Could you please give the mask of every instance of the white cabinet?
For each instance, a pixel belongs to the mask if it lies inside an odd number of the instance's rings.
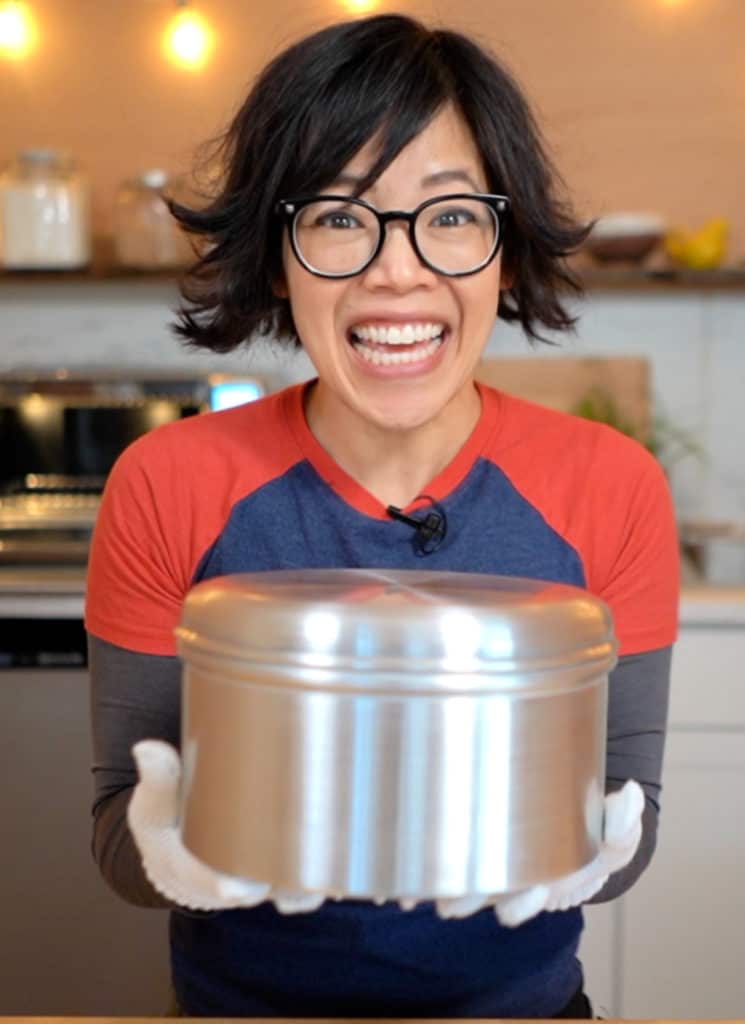
[[[688,1018],[735,1018],[745,1014],[745,734],[709,732],[672,733],[669,744],[659,848],[649,870],[626,896],[623,911],[623,990],[621,1011],[624,1017]]]
[[[684,625],[674,651],[670,711],[670,728],[672,732],[687,731],[726,733],[735,730],[745,735],[745,607],[742,625],[728,624]]]
[[[745,1012],[745,604],[741,602],[736,613],[718,622],[710,615],[686,615],[674,658],[669,729],[666,752],[658,849],[648,871],[625,897],[611,904],[586,908],[587,927],[579,953],[585,967],[587,989],[598,1013],[607,1016],[633,1018],[741,1018]]]
[[[585,988],[591,1000],[595,1014],[606,1019],[619,1017],[620,993],[619,953],[620,943],[619,926],[620,922],[619,901],[609,903],[589,905],[584,909],[585,925],[579,953],[585,976]]]

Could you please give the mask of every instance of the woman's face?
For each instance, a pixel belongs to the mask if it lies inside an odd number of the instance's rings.
[[[446,277],[421,264],[411,246],[405,221],[389,222],[384,247],[370,266],[355,278],[327,279],[312,275],[293,255],[285,232],[283,247],[285,285],[299,337],[320,378],[311,400],[314,412],[323,415],[326,427],[345,428],[355,419],[386,431],[412,431],[437,421],[456,430],[461,419],[471,429],[478,400],[473,385],[474,372],[495,321],[500,283],[500,255],[482,270],[468,277]],[[450,193],[489,191],[484,169],[470,130],[456,110],[448,105],[401,152],[362,198],[381,210],[411,210],[429,198]],[[364,176],[375,161],[375,146],[370,142],[352,158],[339,180],[328,184],[325,193],[353,193],[353,181]],[[395,345],[395,327],[404,332],[406,337],[424,336],[413,344]]]

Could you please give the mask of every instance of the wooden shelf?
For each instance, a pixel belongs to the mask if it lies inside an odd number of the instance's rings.
[[[583,264],[575,268],[586,290],[591,293],[601,291],[629,292],[692,291],[745,291],[745,264],[712,270],[699,271],[660,266],[646,266],[625,265],[603,266]],[[134,284],[157,282],[177,282],[179,270],[138,271],[103,262],[98,262],[88,269],[72,271],[0,271],[0,284],[69,284],[108,282],[126,282]]]
[[[0,284],[65,284],[88,283],[119,282],[125,281],[135,283],[162,282],[175,282],[178,278],[178,270],[141,271],[110,265],[94,265],[88,268],[77,270],[32,270],[16,271],[0,270]]]
[[[177,282],[180,272],[180,268],[167,268],[162,270],[142,271],[120,266],[116,261],[114,242],[111,237],[98,236],[93,239],[91,265],[77,270],[4,270],[0,266],[0,283],[27,284],[114,282],[125,281],[135,283],[158,282]]]
[[[583,283],[588,292],[599,291],[732,291],[745,290],[745,265],[698,271],[664,266],[642,267],[624,265],[611,267],[585,266],[577,269]]]

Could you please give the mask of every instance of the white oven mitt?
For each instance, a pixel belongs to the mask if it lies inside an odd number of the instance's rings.
[[[521,924],[542,911],[566,910],[587,901],[600,890],[612,873],[626,866],[634,856],[642,834],[641,818],[645,803],[643,790],[637,782],[629,779],[621,790],[605,796],[603,838],[598,855],[586,866],[553,882],[541,884],[516,893],[500,897],[469,896],[437,901],[437,910],[441,917],[463,917],[492,905],[501,924],[512,926]]]
[[[145,739],[135,745],[132,751],[140,777],[128,807],[128,822],[143,861],[145,873],[153,886],[174,903],[196,910],[215,910],[254,906],[268,899],[283,913],[309,912],[318,908],[326,898],[321,894],[293,893],[272,890],[269,884],[219,872],[200,861],[183,846],[178,824],[181,777],[181,763],[177,751],[166,742]],[[588,900],[605,884],[609,875],[623,867],[632,859],[641,837],[641,818],[645,797],[640,786],[630,779],[621,790],[604,797],[604,833],[600,851],[589,865],[561,879],[498,898],[473,895],[437,901],[437,911],[443,918],[464,917],[492,905],[501,923],[512,926],[520,924],[544,910],[564,910]],[[403,909],[412,909],[416,901],[404,901]]]
[[[296,894],[271,890],[269,884],[215,871],[195,857],[183,844],[178,826],[181,777],[181,764],[178,752],[167,743],[157,740],[144,740],[136,744],[132,751],[139,775],[127,812],[129,826],[141,855],[146,876],[159,892],[174,903],[195,910],[218,910],[254,906],[270,898],[282,913],[291,913],[315,910],[324,900],[324,896],[317,894]]]

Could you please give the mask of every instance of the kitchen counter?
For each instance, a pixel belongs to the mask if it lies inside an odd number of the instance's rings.
[[[84,605],[85,571],[84,566],[26,566],[0,568],[0,618],[82,618]],[[745,586],[722,586],[701,583],[685,585],[681,590],[681,626],[716,625],[745,625]]]
[[[88,1024],[118,1024],[126,1018],[114,1017],[84,1017],[74,1016],[52,1017],[25,1017],[9,1016],[0,1018],[4,1024],[80,1024],[84,1021]],[[370,1024],[369,1019],[345,1018],[254,1018],[255,1024],[310,1024],[352,1024]],[[162,1024],[163,1017],[126,1017],[127,1024]],[[416,1019],[416,1024],[463,1024],[460,1019],[437,1018],[432,1020]],[[722,1019],[718,1018],[709,1020],[699,1018],[700,1024],[745,1024],[742,1019]],[[500,1024],[497,1018],[473,1019],[471,1024]],[[406,1019],[394,1018],[384,1018],[385,1024],[414,1024]],[[653,1024],[690,1024],[690,1022],[657,1019]],[[234,1019],[228,1018],[214,1018],[216,1024],[223,1024]],[[617,1019],[608,1018],[608,1024],[621,1024]],[[198,1020],[201,1019],[184,1017],[180,1020]]]
[[[11,567],[0,567],[0,618],[79,619],[83,617],[86,572],[84,566],[35,566]]]
[[[699,583],[684,586],[681,593],[680,614],[681,626],[720,625],[745,626],[745,586],[719,586],[712,584]]]

